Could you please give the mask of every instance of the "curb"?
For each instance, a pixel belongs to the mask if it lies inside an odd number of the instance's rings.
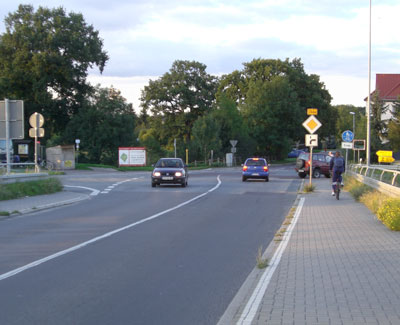
[[[255,266],[246,279],[230,303],[218,322],[217,325],[227,325],[236,324],[246,305],[258,283],[261,277],[268,268],[260,269],[256,266]],[[262,258],[271,261],[271,259],[274,255],[280,244],[280,241],[275,241],[275,235],[273,239],[263,253]],[[294,208],[297,208],[301,197],[304,193],[300,192],[304,185],[304,179],[299,186],[297,195],[288,213]],[[282,224],[276,233],[280,232],[284,227],[285,229],[289,226],[284,224],[289,214],[284,217],[285,218]]]
[[[43,210],[57,207],[71,204],[91,198],[90,195],[89,195],[84,194],[76,198],[60,201],[55,202],[42,205],[32,208],[28,208],[20,210],[18,210],[18,213],[11,213],[11,211],[9,216],[0,216],[0,221],[1,221],[12,218],[18,216],[26,214]]]

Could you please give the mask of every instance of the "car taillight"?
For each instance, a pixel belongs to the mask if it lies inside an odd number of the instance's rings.
[[[266,173],[268,170],[268,166],[264,166],[263,168]]]
[[[247,171],[248,167],[249,166],[244,165],[246,166],[243,166],[243,171]]]

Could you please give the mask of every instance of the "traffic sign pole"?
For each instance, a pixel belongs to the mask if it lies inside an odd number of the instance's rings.
[[[7,174],[10,174],[11,170],[10,165],[10,149],[9,145],[10,137],[10,131],[9,118],[10,114],[9,109],[9,103],[8,99],[5,99],[5,116],[6,136],[6,170]]]

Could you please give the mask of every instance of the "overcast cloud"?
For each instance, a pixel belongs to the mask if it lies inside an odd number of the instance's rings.
[[[100,83],[104,86],[112,85],[122,91],[122,95],[138,109],[140,90],[147,84],[149,79],[156,79],[169,70],[173,62],[178,59],[193,60],[206,64],[208,73],[219,75],[242,69],[242,64],[255,58],[282,59],[301,58],[307,73],[318,74],[333,97],[333,104],[351,104],[364,107],[364,99],[368,92],[368,44],[369,0],[245,0],[187,0],[183,1],[141,0],[68,0],[29,0],[36,10],[39,6],[52,8],[62,6],[68,11],[81,12],[87,22],[99,31],[110,59],[101,77],[97,71],[91,71],[89,80],[93,83]],[[373,1],[372,12],[372,89],[374,89],[375,73],[400,73],[400,25],[398,17],[400,2],[392,0]],[[17,10],[19,2],[0,0],[0,16],[2,20],[9,13]],[[4,32],[4,22],[0,26],[0,32]]]

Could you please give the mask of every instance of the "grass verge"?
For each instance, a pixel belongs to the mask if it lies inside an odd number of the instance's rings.
[[[267,267],[268,265],[268,260],[267,258],[263,258],[263,249],[261,245],[258,249],[257,258],[256,256],[257,266],[259,269],[263,269]]]
[[[364,204],[376,215],[379,220],[391,230],[400,231],[400,199],[396,198],[392,198],[388,196],[383,194],[376,190],[366,185],[361,183],[354,178],[346,176],[345,179],[345,190],[349,191],[352,196],[358,201]]]
[[[23,182],[19,182],[8,184],[0,184],[0,200],[8,200],[20,198],[28,196],[32,196],[45,194],[49,194],[61,191],[63,187],[60,181],[56,178],[52,178],[48,179],[42,180]]]

